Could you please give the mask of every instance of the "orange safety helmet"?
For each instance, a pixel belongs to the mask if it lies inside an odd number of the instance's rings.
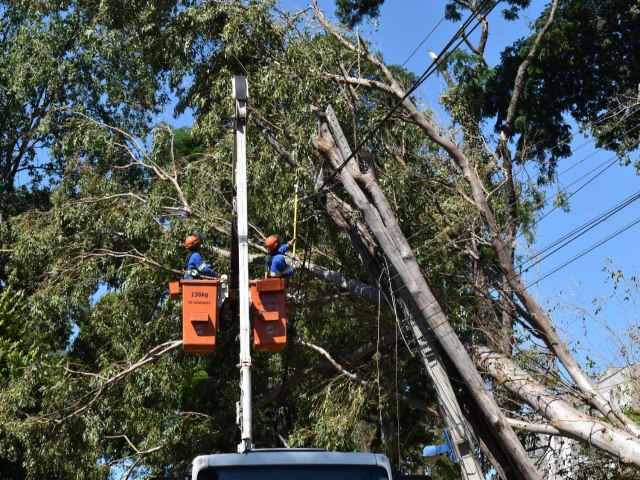
[[[195,235],[188,235],[185,241],[185,246],[187,249],[191,249],[196,246],[200,244],[200,242],[199,238]]]
[[[271,251],[276,249],[280,242],[280,238],[276,235],[272,235],[268,237],[267,237],[265,241],[265,246],[268,251]]]

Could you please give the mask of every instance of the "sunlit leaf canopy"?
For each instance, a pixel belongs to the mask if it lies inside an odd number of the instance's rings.
[[[233,197],[231,76],[245,74],[249,83],[249,221],[253,255],[262,255],[261,242],[270,232],[291,237],[294,184],[298,181],[303,197],[314,194],[314,185],[331,174],[311,142],[318,130],[318,111],[332,105],[352,147],[373,128],[379,128],[358,159],[364,167],[368,155],[417,260],[463,343],[492,344],[502,335],[503,305],[496,301],[490,281],[502,278],[479,215],[469,204],[470,189],[457,167],[400,109],[383,125],[378,124],[396,102],[377,88],[344,86],[334,76],[352,76],[374,81],[381,79],[379,68],[326,33],[308,16],[287,16],[271,2],[177,1],[49,2],[2,2],[1,146],[0,368],[0,474],[5,478],[102,478],[131,469],[132,478],[183,471],[197,453],[236,450],[235,403],[239,396],[237,326],[232,320],[220,331],[216,353],[210,357],[184,355],[174,342],[180,338],[180,303],[168,301],[166,283],[178,278],[185,263],[184,236],[200,232],[206,255],[218,272],[227,273]],[[314,446],[340,450],[367,450],[387,453],[396,468],[414,472],[421,466],[421,447],[442,442],[433,387],[395,327],[395,313],[381,301],[362,298],[299,269],[292,287],[291,315],[297,330],[311,343],[321,346],[359,379],[355,383],[313,350],[292,340],[283,354],[254,356],[255,438],[259,446]],[[534,164],[553,183],[556,160],[571,153],[562,141],[570,131],[569,115],[592,130],[603,147],[633,151],[638,139],[629,126],[637,121],[637,5],[633,2],[566,2],[561,2],[557,21],[529,74],[514,127],[514,162]],[[505,120],[515,72],[533,41],[528,36],[505,48],[500,66],[487,65],[478,54],[455,53],[446,64],[456,82],[442,99],[454,122],[441,128],[464,149],[480,175],[492,189],[503,180],[494,158],[487,154],[479,135]],[[328,216],[318,196],[298,203],[299,257],[352,279],[374,286],[344,231]],[[517,231],[529,230],[543,202],[538,185],[517,184]],[[153,121],[172,97],[178,98],[178,112],[193,111],[194,126],[178,129]],[[490,203],[501,226],[508,222],[511,204],[506,192],[496,187]],[[376,16],[380,2],[370,2],[371,9],[356,11],[349,2],[338,2],[338,10],[352,25],[363,14]],[[444,460],[433,468],[438,478],[457,478],[457,468]],[[525,411],[506,391],[496,390],[502,406],[520,414]],[[399,67],[389,68],[405,90],[417,77]],[[441,7],[451,21],[467,14],[459,1]],[[348,202],[341,183],[332,180],[332,191]],[[260,257],[251,266],[251,277],[263,275]],[[508,2],[508,17],[529,2]],[[147,358],[149,362],[122,376],[128,368]],[[353,208],[351,221],[362,220]],[[479,253],[479,264],[467,251]]]

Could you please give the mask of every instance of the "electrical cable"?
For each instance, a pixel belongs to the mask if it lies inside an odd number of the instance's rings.
[[[445,19],[443,16],[440,20],[424,38],[420,43],[405,60],[402,64],[401,66],[404,67],[407,63],[413,56],[418,50],[428,39],[442,23]]]
[[[357,154],[360,149],[402,103],[425,79],[435,71],[439,65],[447,59],[451,52],[444,56],[448,49],[471,22],[473,16],[470,16],[452,39],[447,44],[441,53],[437,58],[440,62],[434,61],[414,85],[410,88],[402,99],[397,103],[394,106],[377,125],[373,127],[364,139],[358,144],[354,150],[318,189],[318,192],[310,197],[312,197],[322,192],[323,187],[333,179],[347,163],[347,162]],[[574,195],[580,190],[585,187],[607,169],[615,163],[615,159],[609,165],[590,180],[580,187],[577,191],[572,193],[568,198]],[[409,56],[403,65],[409,60],[426,40],[440,24],[442,19]],[[594,171],[593,170],[560,191],[566,191],[569,187],[588,175]],[[534,225],[547,216],[558,207],[556,206],[533,224]],[[567,171],[575,167],[589,157],[589,155],[582,160],[568,169]],[[495,3],[487,13],[484,18],[496,7]],[[589,143],[585,142],[583,145],[579,146],[576,150]],[[478,9],[484,8],[484,4],[478,7]],[[471,32],[479,25],[479,21]],[[460,41],[455,47],[460,46]],[[615,116],[615,112],[609,114]],[[604,121],[604,118],[597,121]],[[432,70],[433,66],[437,67]]]
[[[600,169],[601,169],[594,177],[589,179],[576,190],[566,197],[569,199],[587,186],[603,173],[614,165],[617,159],[617,155],[613,156],[608,158],[591,170],[559,191],[558,193],[561,193],[565,191],[570,187]],[[536,225],[558,208],[558,206],[554,206],[553,208],[535,221],[530,224],[531,228]],[[446,246],[442,246],[429,254],[434,255],[444,250]],[[536,255],[540,255],[553,246],[548,246],[536,253]],[[525,234],[522,232],[516,236],[514,241],[520,238]],[[536,256],[530,256],[522,262],[525,262]],[[515,267],[520,268],[521,264]],[[507,248],[506,244],[504,248]]]
[[[372,136],[400,105],[411,93],[417,89],[422,82],[438,68],[431,70],[436,61],[425,71],[417,82],[410,88],[402,99],[397,103],[394,106],[376,126],[374,126],[361,142],[356,147],[348,157],[343,162],[318,189],[319,191],[336,176],[347,163],[351,159],[355,156],[364,143]],[[443,61],[449,56],[444,57],[445,53],[458,37],[461,31],[463,31],[470,24],[471,16],[456,34],[451,41],[450,40],[441,53],[437,58]],[[611,163],[610,163],[601,171],[569,196],[569,198],[585,187],[596,178],[615,163],[615,156]],[[405,64],[437,27],[438,27],[442,20],[441,20],[420,44],[414,50],[405,62]],[[596,169],[594,169],[578,179],[560,191],[565,191],[573,184],[592,173]],[[537,223],[547,216],[557,208],[556,206],[535,222]],[[485,14],[485,18],[492,11],[496,4]],[[476,29],[479,23],[473,28]],[[456,47],[457,48],[461,42],[460,41]],[[573,169],[577,164],[572,167]]]
[[[639,223],[640,223],[640,216],[630,223],[596,243],[581,252],[544,275],[528,285],[524,288],[528,288],[539,283],[539,282],[560,270],[570,264],[582,257],[588,253],[614,238]]]
[[[527,260],[522,261],[516,268],[524,268],[523,272],[527,272],[533,265],[537,264],[586,233],[636,201],[640,198],[640,190],[621,202],[595,217],[568,233],[557,239],[543,249],[529,256]],[[527,266],[525,265],[535,259],[537,259],[532,265]],[[539,256],[552,249],[554,249],[545,255],[538,259]]]
[[[589,175],[598,169],[604,166],[605,167],[592,178],[587,181],[573,192],[567,196],[567,200],[572,197],[592,182],[615,164],[619,156],[615,155],[604,161],[596,167],[568,185],[559,191],[558,193],[562,193],[568,190],[568,188]],[[558,209],[559,205],[556,205],[530,225],[534,226],[544,219],[554,211]],[[519,238],[524,234],[520,233],[515,239]]]
[[[534,282],[529,284],[524,288],[527,288],[538,283],[545,278],[560,270],[588,253],[598,247],[640,222],[640,217],[633,222],[622,228],[593,245],[589,248],[565,262]],[[596,217],[597,223],[587,230],[576,236],[566,243],[563,247],[575,240],[599,223],[601,223],[612,215],[622,210],[640,198],[640,191]],[[497,288],[502,288],[508,284],[508,280],[504,280]],[[406,287],[402,285],[396,290],[390,292],[394,297],[398,290]],[[594,223],[594,219],[586,224]],[[556,251],[550,253],[547,257]],[[391,277],[389,281],[394,280]],[[543,259],[540,259],[537,263]]]
[[[602,167],[608,162],[612,160],[611,164],[606,166],[605,170],[613,165],[617,156],[614,155],[601,163],[586,174],[580,177],[558,191],[558,195],[566,191],[573,185],[590,174]],[[588,158],[589,158],[603,149],[599,147],[596,151],[591,153],[574,164],[562,172],[558,173],[558,178],[582,163]],[[559,207],[556,206],[529,225],[532,227],[536,225]],[[567,196],[567,199],[569,199],[589,184],[593,180],[589,180],[588,182],[581,186],[574,192]],[[441,247],[429,253],[432,255],[436,254],[443,250],[446,247]],[[517,240],[523,236],[525,232],[521,232],[516,236],[514,240]],[[639,127],[640,127],[640,124],[626,131],[625,134],[626,134]],[[578,147],[577,150],[591,142],[593,140],[589,140]],[[421,232],[417,232],[407,238],[407,240],[410,240]],[[532,183],[539,175],[529,179],[527,183]],[[432,239],[435,239],[439,235],[443,233],[442,232]],[[615,128],[615,125],[609,128]],[[599,175],[605,171],[598,173]],[[515,218],[519,218],[517,215]],[[423,230],[427,228],[426,226]]]
[[[565,198],[568,200],[585,188],[592,182],[615,164],[618,158],[617,154],[610,157],[585,174],[575,180],[565,187],[558,191],[558,194],[565,192],[573,185],[592,174],[594,172],[601,168],[601,170]],[[534,222],[531,223],[531,227],[535,226],[560,207],[556,205],[544,214]],[[596,152],[591,153],[568,169],[563,172],[564,174],[588,158],[594,155]],[[640,124],[625,131],[625,136],[640,126]],[[514,241],[519,239],[525,234],[522,232],[514,237]],[[548,246],[540,252],[537,253],[539,254],[552,247]],[[611,144],[613,140],[606,144],[607,145]],[[615,128],[616,124],[609,129]],[[587,142],[581,146],[584,146]],[[603,150],[601,148],[597,150]]]
[[[585,161],[599,151],[603,151],[605,147],[612,144],[615,140],[609,140],[603,147],[599,147],[593,152],[580,160],[559,174],[557,175],[565,174]],[[625,111],[626,107],[621,107],[610,113],[595,121],[591,124],[592,128],[597,125],[603,123],[611,117],[615,117],[619,113]],[[574,137],[574,134],[569,134],[566,138],[562,139],[556,146],[550,148],[549,151],[552,152],[557,149],[562,145],[569,143]],[[595,138],[594,136],[576,147],[572,152],[573,154],[587,145],[594,142]],[[622,118],[603,130],[603,134],[609,133],[621,123],[623,119]],[[640,125],[637,125],[623,132],[626,135],[640,127]],[[540,172],[528,180],[531,183],[539,178],[542,173]],[[540,141],[530,146],[530,150],[543,143]],[[628,115],[631,115],[640,111],[640,106],[633,111]]]
[[[297,319],[298,307],[298,300],[300,296],[301,287],[306,273],[305,292],[303,295],[303,303],[306,303],[307,295],[306,293],[308,288],[308,267],[306,267],[307,257],[310,261],[309,253],[313,248],[313,240],[315,236],[315,230],[318,223],[319,222],[315,221],[311,223],[310,235],[304,236],[309,240],[305,249],[301,267],[294,270],[294,276],[297,271],[302,270],[299,280],[296,285],[293,296],[294,296],[294,308],[290,319],[288,322],[295,330],[295,324]]]
[[[566,238],[573,233],[575,235],[562,245],[526,268],[524,272],[530,270],[532,266],[536,265],[565,246],[571,243],[599,224],[603,222],[613,215],[640,199],[640,190],[615,206],[609,209],[562,238]],[[610,234],[575,256],[559,265],[536,280],[526,285],[525,290],[541,282],[541,281],[572,263],[635,225],[640,222],[640,216],[638,219]],[[510,279],[505,279],[495,288],[500,289],[507,285]],[[562,239],[552,242],[557,245]],[[521,263],[516,269],[522,267]]]

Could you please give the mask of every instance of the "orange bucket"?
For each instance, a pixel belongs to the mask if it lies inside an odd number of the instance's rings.
[[[253,342],[254,350],[258,352],[269,352],[282,351],[286,344],[286,321],[285,280],[280,278],[269,278],[250,281],[253,329]]]
[[[180,284],[182,288],[183,306],[182,324],[183,330],[183,352],[190,354],[213,353],[215,347],[218,318],[217,298],[220,280],[182,280]]]

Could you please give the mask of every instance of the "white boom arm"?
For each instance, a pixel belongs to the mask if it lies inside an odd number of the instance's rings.
[[[241,442],[238,446],[238,451],[242,453],[253,449],[252,434],[252,398],[249,307],[250,303],[249,291],[248,262],[247,179],[246,140],[246,129],[248,89],[247,79],[243,76],[235,76],[232,81],[233,87],[233,96],[235,103],[234,132],[234,175],[236,194],[238,249],[238,276],[239,298],[240,334],[240,376],[241,396],[238,411],[238,421],[241,431]]]

